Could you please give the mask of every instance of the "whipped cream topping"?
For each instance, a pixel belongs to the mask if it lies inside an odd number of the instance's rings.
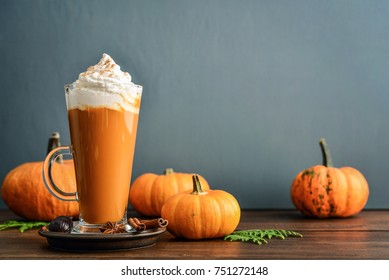
[[[133,83],[131,76],[128,72],[121,71],[121,69],[109,55],[104,53],[100,61],[96,65],[88,67],[87,71],[80,73],[78,79],[72,84],[65,87],[67,95],[68,110],[75,108],[84,109],[87,107],[106,107],[118,110],[122,108],[122,109],[139,112],[139,105],[142,92],[142,87]]]

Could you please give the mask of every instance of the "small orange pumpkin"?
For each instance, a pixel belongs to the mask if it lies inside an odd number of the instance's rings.
[[[29,162],[20,165],[10,171],[6,176],[2,184],[1,195],[8,208],[16,214],[29,220],[40,221],[51,221],[58,216],[67,216],[78,217],[79,213],[79,207],[77,202],[69,202],[60,200],[54,197],[46,188],[42,177],[42,172],[43,162]],[[53,178],[58,185],[65,191],[74,193],[76,186],[74,166],[72,160],[63,160],[62,163],[55,163],[52,170]]]
[[[179,238],[192,239],[199,239],[218,238],[229,234],[233,232],[239,224],[241,211],[238,201],[229,193],[222,190],[212,190],[204,191],[197,175],[193,175],[193,190],[184,192],[173,196],[168,199],[163,206],[161,212],[161,216],[169,222],[167,227],[170,233]]]
[[[325,139],[321,139],[320,144],[323,156],[324,165],[316,165],[300,172],[295,178],[291,187],[291,195],[292,201],[296,208],[307,216],[320,218],[339,217],[349,217],[355,215],[361,211],[367,202],[369,194],[369,189],[368,184],[365,178],[357,169],[350,167],[334,168],[328,147]]]
[[[189,190],[193,187],[192,178],[192,174],[174,172],[172,168],[165,169],[164,175],[159,175],[151,173],[147,173],[140,176],[134,181],[130,189],[129,200],[133,209],[143,216],[149,216],[160,217],[161,213],[161,209],[166,200],[173,195],[177,194],[184,191]],[[206,180],[200,176],[200,179],[205,189],[209,189],[209,186]]]

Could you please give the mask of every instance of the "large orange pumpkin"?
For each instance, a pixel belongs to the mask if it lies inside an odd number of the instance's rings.
[[[193,239],[199,239],[218,238],[229,234],[233,232],[239,224],[241,211],[238,201],[229,193],[222,190],[211,190],[203,191],[198,175],[193,175],[193,190],[180,193],[169,198],[162,207],[161,214],[162,218],[168,220],[168,231],[178,238]]]
[[[69,202],[60,200],[56,198],[48,191],[43,182],[42,173],[43,162],[29,162],[20,165],[9,172],[6,176],[2,184],[1,195],[8,208],[16,214],[29,220],[40,221],[51,221],[58,216],[67,216],[78,217],[79,213],[79,207],[77,202]],[[53,178],[57,185],[61,186],[64,191],[70,192],[74,192],[76,187],[74,166],[72,160],[64,160],[60,163],[55,163],[52,170]]]
[[[336,217],[347,217],[352,216],[360,212],[364,207],[367,202],[369,194],[369,189],[368,184],[365,178],[357,169],[350,167],[337,168],[333,167],[332,159],[327,145],[325,139],[321,139],[320,144],[323,155],[323,165],[316,165],[302,171],[295,177],[291,187],[291,196],[293,204],[304,214],[311,217],[323,218]]]
[[[193,188],[192,174],[175,172],[172,168],[167,168],[162,176],[152,173],[146,173],[135,179],[130,189],[129,200],[133,209],[143,216],[149,216],[160,217],[161,213],[161,209],[166,200],[173,195]],[[204,189],[209,189],[209,186],[207,182],[203,177],[199,176]]]

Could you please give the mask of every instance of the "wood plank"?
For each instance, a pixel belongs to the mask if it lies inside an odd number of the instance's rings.
[[[365,211],[350,219],[341,219],[319,220],[305,218],[295,211],[243,211],[239,229],[260,228],[272,228],[297,230],[303,234],[304,238],[291,237],[284,240],[274,239],[270,240],[268,244],[258,245],[248,243],[224,241],[220,239],[193,241],[180,240],[168,233],[163,234],[157,244],[151,247],[136,250],[117,252],[85,253],[64,252],[51,249],[44,238],[38,235],[37,230],[31,230],[21,233],[16,229],[0,231],[0,259],[170,259],[295,259],[389,259],[389,211]],[[9,211],[0,211],[0,221],[14,217]]]
[[[243,211],[241,222],[239,226],[240,229],[257,228],[271,228],[297,230],[305,231],[309,230],[320,231],[349,231],[362,230],[385,231],[389,231],[389,211],[382,210],[380,211],[376,210],[364,211],[355,216],[347,218],[338,218],[324,219],[310,218],[306,217],[297,211],[289,210],[272,210],[262,211]]]
[[[268,244],[259,245],[248,243],[224,241],[220,239],[200,241],[187,241],[179,240],[166,233],[157,244],[151,247],[137,250],[118,252],[84,253],[63,252],[51,249],[43,238],[32,232],[22,234],[10,229],[8,236],[1,235],[1,259],[389,259],[389,232],[346,232],[306,232],[303,238],[288,238],[284,240],[274,239],[270,240]],[[7,242],[3,242],[6,238]]]

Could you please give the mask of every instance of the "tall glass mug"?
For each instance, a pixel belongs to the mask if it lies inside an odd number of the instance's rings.
[[[50,152],[44,162],[43,175],[46,186],[52,194],[59,199],[71,201],[78,200],[80,213],[79,223],[75,228],[75,232],[97,232],[100,227],[108,222],[115,222],[119,224],[127,224],[127,208],[138,122],[139,111],[142,92],[142,86],[131,84],[118,84],[110,83],[113,88],[124,88],[127,92],[120,93],[132,97],[128,99],[123,99],[110,93],[105,93],[100,88],[98,94],[92,89],[84,90],[76,87],[72,84],[65,86],[65,92],[71,140],[71,146],[59,147]],[[68,193],[61,190],[61,186],[57,186],[52,178],[51,169],[57,158],[70,153],[74,161],[76,177],[77,191],[73,193]]]

